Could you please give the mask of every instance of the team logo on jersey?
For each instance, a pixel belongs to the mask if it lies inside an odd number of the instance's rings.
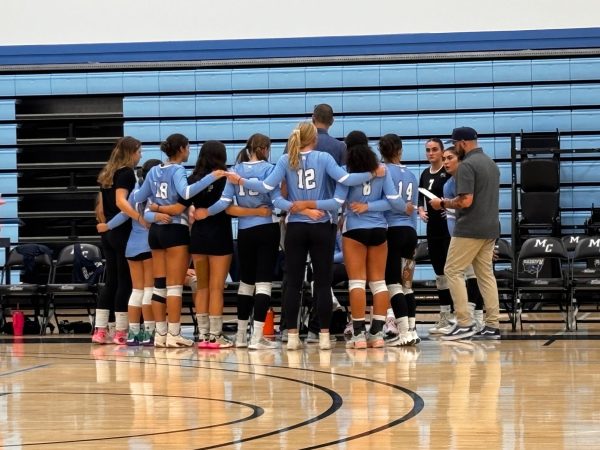
[[[447,173],[443,172],[440,174],[440,178],[446,178],[446,174]]]

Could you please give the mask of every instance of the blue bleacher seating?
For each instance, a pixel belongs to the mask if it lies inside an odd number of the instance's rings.
[[[15,120],[15,100],[11,99],[5,100],[0,100],[0,120]]]
[[[159,92],[159,72],[155,71],[150,71],[146,72],[123,72],[123,92],[128,93],[155,93]]]
[[[113,93],[118,94],[123,92],[123,74],[120,72],[101,72],[97,73],[93,72],[87,74],[87,94],[98,94]]]
[[[494,101],[493,88],[489,87],[483,87],[479,88],[472,88],[456,89],[456,109],[483,109],[485,108],[490,109],[494,107]]]
[[[380,96],[379,91],[366,91],[364,92],[358,91],[343,92],[343,103],[342,112],[346,113],[351,112],[376,112],[380,111]]]
[[[195,88],[197,92],[210,91],[228,91],[232,90],[232,69],[225,69],[211,70],[201,69],[195,71]]]
[[[15,95],[15,76],[11,75],[0,75],[0,97],[6,96],[9,97]]]
[[[17,126],[14,124],[0,124],[0,145],[16,145],[16,132]]]
[[[52,74],[50,79],[51,85],[51,91],[52,95],[75,94],[86,94],[88,91],[86,74]]]
[[[511,60],[507,61],[501,60],[497,61],[493,61],[493,80],[495,83],[502,82],[530,82],[532,78],[531,71],[531,60],[519,60],[515,61]]]
[[[269,97],[265,94],[250,95],[242,94],[234,94],[232,97],[232,107],[234,116],[244,116],[265,115],[269,115]]]
[[[562,59],[555,59],[533,60],[531,64],[532,81],[562,81],[570,79],[570,61],[567,57]]]
[[[361,87],[366,86],[375,87],[380,85],[380,65],[358,65],[356,66],[345,66],[342,70],[342,87]]]
[[[534,107],[543,106],[569,106],[571,103],[571,85],[543,85],[541,86],[533,86],[531,94],[532,98],[532,104]]]
[[[196,104],[196,108],[195,106],[197,116],[232,116],[233,114],[232,96],[225,94],[223,95],[200,95],[195,97]]]
[[[141,97],[125,97],[123,100],[123,116],[126,118],[149,117],[160,117],[160,102],[158,96],[151,96],[145,97],[139,96]]]
[[[183,70],[179,71],[159,71],[159,92],[189,92],[194,91],[196,87],[195,74],[194,70]]]
[[[417,85],[417,64],[390,64],[380,66],[380,86],[413,86]]]
[[[268,69],[269,85],[269,89],[305,89],[306,86],[305,67],[294,67],[292,68],[272,68]]]
[[[219,120],[201,120],[197,121],[197,136],[199,136],[202,141],[211,140],[218,140],[225,141],[234,139],[233,134],[233,120],[225,119]]]
[[[17,166],[17,162],[16,160],[17,154],[17,148],[4,148],[0,150],[0,170],[16,170]]]
[[[181,96],[164,96],[160,97],[159,101],[160,117],[194,117],[196,114],[196,100],[194,95],[185,95]]]
[[[269,85],[269,74],[268,69],[255,68],[257,69],[232,69],[232,88],[234,91],[247,90],[261,90],[268,89]]]
[[[306,68],[305,77],[306,75],[306,88],[328,88],[333,87],[338,88],[343,86],[342,67],[337,67],[310,67]]]
[[[456,100],[455,89],[451,88],[447,88],[443,89],[419,89],[417,92],[418,111],[427,110],[454,110],[456,106]]]
[[[491,61],[485,61],[481,62],[461,62],[455,64],[455,82],[458,84],[485,83],[489,83],[493,82],[493,66]]]
[[[268,108],[269,114],[275,115],[276,114],[297,114],[306,112],[306,95],[303,93],[286,93],[284,94],[270,94],[268,98]]]
[[[421,85],[448,84],[455,84],[455,76],[454,63],[419,63],[417,66],[417,83]]]
[[[15,81],[15,92],[17,96],[44,95],[50,95],[52,91],[51,87],[50,74],[38,74],[34,75],[19,75]]]

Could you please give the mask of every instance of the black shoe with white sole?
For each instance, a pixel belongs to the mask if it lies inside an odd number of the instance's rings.
[[[476,333],[475,325],[465,326],[464,327],[457,324],[450,332],[442,336],[441,335],[441,340],[457,340],[470,338],[472,336]]]
[[[473,339],[482,340],[497,340],[501,339],[500,329],[487,326],[485,326],[482,330],[473,335]]]

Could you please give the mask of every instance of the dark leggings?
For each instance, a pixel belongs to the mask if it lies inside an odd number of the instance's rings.
[[[275,265],[278,255],[280,236],[279,223],[260,225],[238,231],[238,251],[240,271],[240,281],[249,285],[253,285],[257,282],[272,282]],[[257,293],[254,297],[245,295],[238,295],[238,319],[247,321],[254,306],[254,320],[264,323],[271,298],[265,294]]]
[[[293,222],[288,224],[285,239],[285,257],[287,280],[287,286],[284,301],[287,329],[298,329],[297,319],[299,311],[302,285],[304,280],[307,256],[310,255],[313,272],[314,291],[317,302],[317,312],[320,329],[328,329],[331,320],[332,308],[331,286],[332,278],[332,269],[335,240],[335,236],[332,232],[332,227],[330,223],[305,223]]]
[[[427,236],[427,239],[429,255],[435,273],[439,276],[444,275],[444,268],[450,243],[450,236],[434,237]],[[449,289],[444,289],[442,290],[438,289],[438,294],[441,306],[452,306],[453,303]]]
[[[98,302],[98,309],[114,310],[116,312],[127,312],[129,299],[132,290],[132,286],[128,262],[125,256],[125,250],[131,229],[130,221],[118,227],[103,234],[102,237],[103,252],[106,260],[105,277],[105,285],[100,295]]]

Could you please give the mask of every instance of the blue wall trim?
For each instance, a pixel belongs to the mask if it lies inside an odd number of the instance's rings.
[[[433,33],[389,35],[289,38],[201,41],[94,44],[6,46],[0,46],[0,65],[42,64],[107,63],[207,60],[221,60],[247,58],[351,56],[369,55],[445,52],[536,50],[600,47],[600,28],[579,28],[573,29],[449,33]]]

